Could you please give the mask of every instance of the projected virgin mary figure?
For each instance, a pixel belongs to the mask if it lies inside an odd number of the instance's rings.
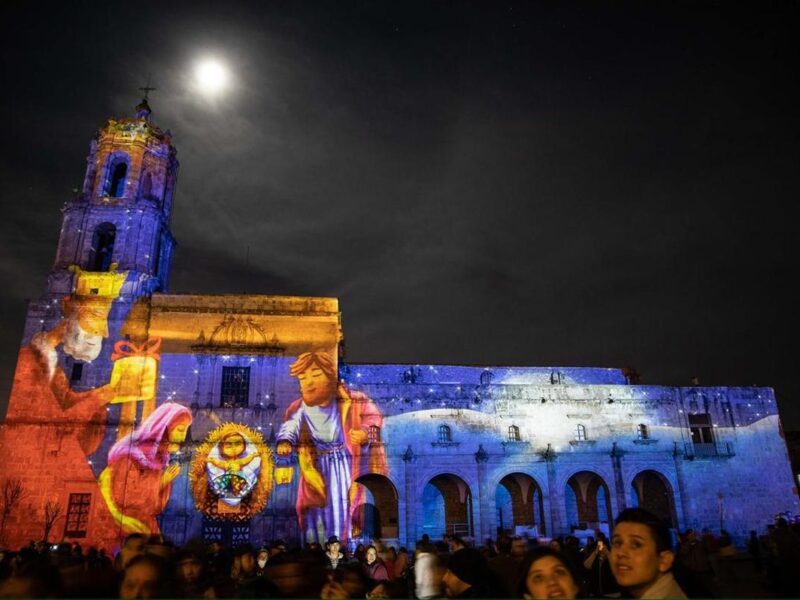
[[[376,406],[365,394],[349,391],[337,382],[337,373],[333,362],[326,354],[310,352],[301,355],[290,367],[290,374],[298,378],[301,396],[290,405],[285,414],[285,420],[278,433],[277,453],[282,456],[290,454],[293,446],[297,449],[300,477],[296,507],[299,522],[305,541],[324,543],[329,536],[336,536],[345,541],[351,536],[352,511],[360,502],[361,488],[354,483],[359,476],[367,472],[387,474],[386,454],[381,444],[368,444],[369,427],[382,427],[382,415]]]

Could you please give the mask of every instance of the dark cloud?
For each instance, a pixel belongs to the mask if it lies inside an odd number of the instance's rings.
[[[648,383],[683,384],[695,373],[708,385],[775,385],[787,426],[800,427],[791,353],[795,332],[790,288],[796,265],[789,208],[798,196],[797,48],[793,41],[797,9],[790,3],[738,9],[718,4],[544,5],[540,3],[390,2],[240,4],[195,2],[152,5],[66,4],[44,11],[24,2],[4,6],[4,131],[0,183],[6,217],[0,222],[3,343],[0,347],[3,396],[7,394],[24,314],[24,299],[40,294],[54,255],[62,205],[82,180],[89,137],[108,115],[130,114],[139,88],[151,76],[155,122],[173,131],[181,163],[173,229],[179,243],[173,266],[172,291],[308,294],[340,297],[350,361],[609,366],[636,365]],[[232,66],[235,78],[231,92],[212,102],[192,90],[190,66],[201,55],[215,55]]]

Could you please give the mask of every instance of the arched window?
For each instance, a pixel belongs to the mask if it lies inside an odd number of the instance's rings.
[[[515,425],[511,425],[508,429],[508,441],[515,442],[520,441],[520,432],[519,427]]]
[[[480,373],[480,385],[485,386],[492,384],[493,374],[490,370],[487,369]]]
[[[98,225],[93,234],[91,250],[88,263],[88,271],[108,271],[112,261],[116,230],[116,227],[110,223],[103,223]]]
[[[127,157],[124,155],[118,155],[113,157],[110,161],[104,193],[109,196],[117,198],[123,197],[125,192],[125,188],[128,165]]]
[[[649,439],[649,433],[647,425],[643,424],[639,424],[637,427],[637,435],[638,439],[643,440]]]
[[[368,442],[372,444],[373,443],[381,443],[381,427],[373,425],[368,428]]]
[[[440,425],[438,428],[438,441],[441,443],[448,443],[452,441],[452,437],[451,428],[446,425]]]
[[[580,441],[586,441],[587,439],[586,429],[584,425],[578,424],[576,428],[575,440]]]

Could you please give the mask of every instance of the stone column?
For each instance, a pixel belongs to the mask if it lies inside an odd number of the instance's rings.
[[[617,502],[617,514],[625,509],[627,506],[624,482],[622,473],[621,460],[624,452],[617,447],[617,443],[613,442],[610,455],[614,474],[614,479]],[[609,515],[610,522],[614,521],[614,515]]]
[[[486,466],[489,456],[481,444],[475,454],[477,470],[478,492],[478,510],[473,512],[473,523],[476,540],[476,547],[481,542],[488,537],[494,537],[489,530],[491,521],[489,513],[491,509],[488,505],[488,494],[486,488]]]
[[[676,516],[680,522],[678,524],[679,529],[684,530],[689,527],[689,522],[688,509],[686,505],[687,497],[682,464],[684,459],[683,455],[679,450],[678,442],[674,442],[672,455],[674,460],[676,477],[679,489],[675,490],[676,496],[674,500],[676,503]]]
[[[546,463],[547,471],[547,491],[550,506],[548,528],[548,534],[551,538],[563,533],[562,528],[566,526],[562,523],[561,514],[561,507],[560,496],[556,488],[556,469],[555,464],[556,454],[549,443],[547,448],[542,455]]]
[[[416,514],[419,504],[416,489],[416,481],[414,465],[416,458],[410,445],[402,456],[404,463],[404,490],[398,502],[405,504],[405,517],[404,530],[402,535],[398,532],[400,539],[405,541],[405,545],[409,548],[416,545],[417,537],[417,523]]]

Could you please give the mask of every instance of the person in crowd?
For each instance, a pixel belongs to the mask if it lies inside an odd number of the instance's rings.
[[[798,597],[797,572],[800,562],[800,538],[789,526],[785,518],[779,517],[771,532],[769,540],[772,552],[772,559],[774,580],[777,585],[779,594],[784,597]]]
[[[719,540],[719,557],[729,557],[736,556],[736,549],[734,545],[731,537],[729,533],[725,530],[721,530]]]
[[[429,542],[424,541],[425,535],[422,540],[417,544],[415,553],[416,555],[414,567],[415,585],[415,594],[417,599],[426,600],[439,597],[441,594],[442,582],[442,568],[436,548]]]
[[[188,598],[216,598],[214,586],[209,582],[205,572],[205,568],[201,552],[194,548],[188,547],[179,551],[175,558],[176,593],[181,597]]]
[[[366,547],[363,543],[359,543],[356,548],[353,554],[353,559],[360,563],[364,563],[366,552]]]
[[[527,541],[519,536],[511,538],[503,534],[498,541],[498,550],[499,554],[488,561],[488,566],[495,579],[503,589],[506,597],[511,597],[517,587],[518,582],[517,578],[520,570],[520,566],[525,556],[527,548]]]
[[[148,539],[146,535],[139,533],[133,533],[126,537],[115,560],[115,569],[121,573],[132,559],[145,553],[145,547]]]
[[[169,579],[165,562],[158,557],[152,555],[144,554],[135,557],[127,563],[119,590],[119,598],[123,600],[145,598],[167,598],[172,596],[168,588]]]
[[[383,561],[378,555],[377,549],[374,545],[370,545],[366,551],[364,566],[364,574],[367,579],[375,585],[379,582],[386,581],[390,579],[386,568]]]
[[[762,570],[761,549],[761,543],[755,530],[751,530],[749,533],[749,537],[747,543],[747,550],[755,562],[756,567],[759,572]]]
[[[379,547],[379,557],[383,562],[386,569],[389,580],[396,580],[395,564],[397,560],[397,552],[395,548],[391,546],[385,546],[384,544],[382,551]],[[376,547],[378,547],[376,543]]]
[[[237,546],[233,553],[233,564],[231,567],[231,579],[238,583],[244,582],[256,576],[256,562],[255,551],[251,544],[242,544]]]
[[[327,567],[331,569],[337,569],[341,563],[344,563],[345,559],[344,555],[340,550],[340,543],[338,537],[332,536],[327,539],[326,546],[325,558],[327,562]]]
[[[452,554],[447,564],[442,580],[448,598],[482,598],[487,590],[488,574],[484,559],[478,550],[468,548],[463,548]]]
[[[395,580],[407,580],[408,572],[410,566],[408,553],[406,547],[401,547],[397,553],[394,566],[394,576]]]
[[[569,599],[580,597],[580,578],[572,563],[562,554],[549,547],[539,547],[528,553],[522,561],[518,577],[517,596],[531,600],[536,599],[558,598]]]
[[[327,580],[324,584],[320,592],[320,598],[327,600],[337,600],[349,598],[361,598],[366,596],[369,587],[363,576],[363,571],[358,564],[352,563],[350,564],[345,564],[335,571],[328,573]]]
[[[594,548],[587,556],[583,562],[583,566],[586,571],[588,592],[592,597],[600,597],[619,592],[619,587],[612,573],[609,561],[610,551],[608,547],[608,541],[606,537],[602,532],[597,531],[597,539]]]
[[[266,574],[267,564],[269,560],[269,548],[261,546],[258,551],[256,558],[256,576],[265,576]]]
[[[38,557],[34,559],[21,561],[8,578],[0,582],[0,598],[56,598],[60,596],[62,591],[60,571],[46,559]]]
[[[709,528],[703,528],[701,531],[701,541],[704,546],[706,551],[708,555],[712,555],[716,554],[719,550],[719,546],[717,538],[714,535]]]
[[[675,556],[668,527],[652,513],[640,508],[632,508],[622,511],[618,517],[613,531],[610,557],[611,569],[619,585],[628,593],[637,598],[657,599],[666,598],[683,598],[687,597],[671,573]]]
[[[450,554],[454,554],[458,551],[465,548],[466,546],[463,539],[458,536],[454,535],[447,538],[447,543]]]
[[[690,596],[707,597],[712,596],[712,587],[714,575],[710,559],[705,546],[698,537],[694,529],[686,529],[683,542],[680,546],[678,557],[678,561],[681,572],[684,576],[683,580],[687,586],[686,590]]]

